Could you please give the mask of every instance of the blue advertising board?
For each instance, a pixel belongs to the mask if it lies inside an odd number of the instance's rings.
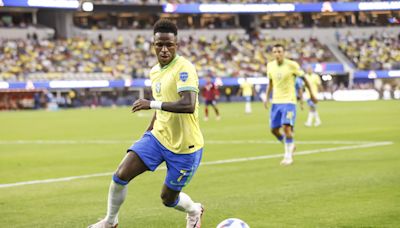
[[[0,0],[0,7],[23,7],[44,8],[53,8],[72,9],[78,9],[80,4],[78,0]]]
[[[400,77],[400,70],[392,70],[388,71],[356,71],[354,74],[354,78],[357,79],[366,79],[385,78],[396,78]]]
[[[163,11],[166,13],[195,13],[199,14],[204,13],[271,13],[278,12],[276,13],[289,12],[333,12],[354,11],[352,12],[361,11],[371,11],[394,10],[400,10],[400,1],[390,1],[368,2],[331,2],[327,1],[322,3],[271,3],[259,4],[261,3],[253,4],[222,4],[218,3],[210,4],[167,4],[163,5]]]

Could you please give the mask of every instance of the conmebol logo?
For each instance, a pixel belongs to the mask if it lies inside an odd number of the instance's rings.
[[[164,12],[168,13],[172,13],[176,11],[177,7],[177,6],[178,5],[174,4],[167,3],[164,7]]]

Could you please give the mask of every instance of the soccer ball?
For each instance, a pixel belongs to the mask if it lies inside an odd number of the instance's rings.
[[[245,222],[239,219],[235,218],[229,218],[225,220],[218,224],[216,228],[251,228]]]

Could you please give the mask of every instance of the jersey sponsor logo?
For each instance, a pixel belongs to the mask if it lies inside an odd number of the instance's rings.
[[[188,77],[188,73],[186,72],[182,72],[178,75],[180,76],[180,80],[184,82],[187,81]]]
[[[161,92],[161,82],[157,82],[155,85],[156,92],[159,93]]]

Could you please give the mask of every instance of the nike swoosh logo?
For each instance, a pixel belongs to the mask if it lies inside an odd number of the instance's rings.
[[[197,218],[196,222],[193,227],[194,228],[196,228],[199,220],[199,218]]]

